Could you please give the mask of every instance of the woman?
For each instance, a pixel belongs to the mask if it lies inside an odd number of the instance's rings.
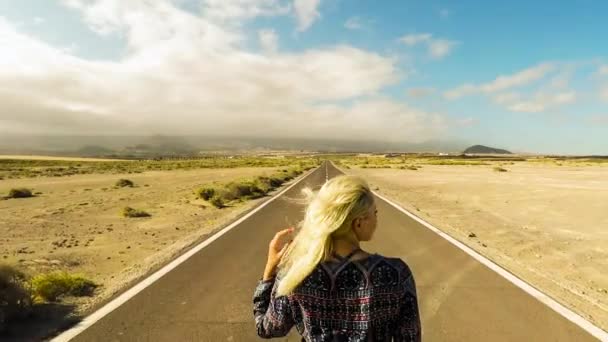
[[[263,277],[259,280],[253,297],[255,321],[258,335],[264,338],[286,336],[294,324],[302,337],[302,341],[421,341],[421,329],[415,283],[411,271],[405,262],[398,258],[385,257],[375,253],[369,254],[361,249],[359,243],[370,240],[376,228],[377,211],[373,195],[366,181],[359,176],[341,175],[326,182],[316,194],[309,188],[302,189],[307,204],[304,220],[298,225],[300,229],[291,241],[294,228],[288,228],[277,233],[270,243],[268,260]]]

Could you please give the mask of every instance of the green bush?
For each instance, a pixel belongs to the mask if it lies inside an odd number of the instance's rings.
[[[120,187],[133,187],[134,185],[134,184],[131,180],[127,179],[120,179],[116,182],[115,186]]]
[[[46,274],[41,274],[36,276],[31,280],[32,292],[38,298],[48,301],[54,302],[61,296],[69,295],[72,296],[90,296],[98,285],[91,281],[81,276],[76,275],[72,275],[66,272],[54,272]]]
[[[21,319],[31,312],[32,299],[29,290],[24,286],[25,276],[23,273],[8,265],[0,265],[0,333],[4,330],[10,321],[14,319]]]
[[[125,217],[147,217],[151,216],[151,215],[144,211],[135,209],[130,207],[125,207],[124,209],[123,207],[122,215]]]
[[[257,178],[254,181],[255,186],[264,194],[266,194],[274,189],[270,182],[270,177],[261,176]]]
[[[278,177],[270,177],[269,180],[271,186],[273,187],[277,187],[281,186],[284,182],[284,181],[282,178]]]
[[[208,187],[204,187],[197,190],[197,196],[207,201],[208,200],[214,196],[216,192],[214,188]]]
[[[210,203],[216,207],[219,208],[224,208],[225,206],[224,202],[221,197],[217,196],[211,198]]]
[[[11,189],[8,195],[8,198],[22,198],[33,197],[31,190],[24,188],[14,188],[16,189]]]

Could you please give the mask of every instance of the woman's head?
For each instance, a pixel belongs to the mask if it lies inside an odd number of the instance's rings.
[[[306,215],[311,220],[321,220],[330,224],[325,225],[319,224],[310,228],[321,234],[326,234],[334,239],[341,239],[363,241],[370,241],[376,228],[376,208],[373,195],[366,181],[361,177],[349,175],[343,175],[331,179],[323,185],[316,195],[316,197],[307,208]]]
[[[318,192],[314,192],[309,188],[304,189],[306,207],[304,218],[298,225],[299,230],[283,257],[279,266],[279,276],[281,280],[278,291],[279,295],[290,293],[316,266],[320,262],[329,258],[333,250],[333,240],[338,239],[353,241],[370,241],[376,228],[376,208],[373,195],[366,181],[359,176],[347,175],[342,175],[331,179],[324,184]]]

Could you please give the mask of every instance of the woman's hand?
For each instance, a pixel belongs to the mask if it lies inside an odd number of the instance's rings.
[[[284,229],[276,233],[269,245],[268,258],[265,271],[264,272],[264,280],[267,280],[273,277],[277,267],[287,247],[293,240],[291,234],[296,229],[293,227],[289,227],[291,228]]]

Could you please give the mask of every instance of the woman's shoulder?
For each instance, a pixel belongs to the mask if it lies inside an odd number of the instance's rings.
[[[406,261],[399,257],[389,256],[375,253],[371,256],[374,264],[378,264],[383,262],[388,264],[399,271],[402,275],[408,276],[412,274],[411,270],[409,266]]]

